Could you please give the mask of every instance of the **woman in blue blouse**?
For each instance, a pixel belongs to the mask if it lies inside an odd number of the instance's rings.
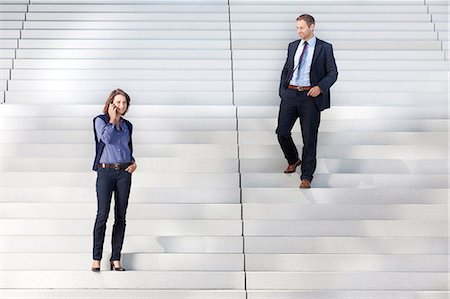
[[[114,192],[115,205],[114,209],[115,221],[113,226],[112,239],[112,255],[110,259],[110,266],[111,270],[120,271],[126,271],[121,267],[120,259],[126,224],[126,213],[131,184],[131,175],[135,170],[137,166],[132,154],[133,150],[131,137],[133,128],[131,123],[122,117],[127,112],[130,105],[130,98],[127,93],[120,89],[115,89],[110,94],[104,106],[103,113],[94,118],[94,131],[96,146],[96,154],[94,162],[93,169],[97,171],[97,175],[96,188],[98,209],[93,234],[94,238],[93,247],[93,256],[92,271],[96,272],[100,272],[100,262],[102,258],[104,238],[105,238],[106,224],[110,209],[111,198]]]

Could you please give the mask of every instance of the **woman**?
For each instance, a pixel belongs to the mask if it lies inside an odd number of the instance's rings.
[[[121,267],[120,259],[126,224],[125,218],[131,184],[131,175],[135,170],[137,166],[132,155],[133,150],[131,137],[133,128],[131,123],[122,117],[127,112],[130,105],[130,98],[127,93],[120,89],[115,89],[110,94],[104,106],[103,113],[94,118],[94,131],[96,146],[96,154],[93,167],[97,172],[96,190],[97,194],[97,214],[93,233],[94,237],[93,248],[93,256],[92,271],[96,272],[100,272],[100,262],[102,258],[104,238],[105,238],[106,224],[110,209],[110,205],[113,192],[114,192],[115,206],[114,210],[115,220],[112,235],[112,255],[110,261],[110,269],[117,271],[126,271]]]

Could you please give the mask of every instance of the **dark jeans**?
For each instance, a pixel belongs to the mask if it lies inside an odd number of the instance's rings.
[[[314,102],[315,98],[307,96],[307,91],[299,91],[288,89],[282,92],[282,99],[279,112],[278,121],[278,126],[276,130],[278,140],[285,157],[289,164],[293,164],[299,159],[299,155],[296,146],[293,141],[291,134],[292,128],[298,117],[300,121],[303,143],[301,171],[301,179],[307,179],[312,181],[317,162],[316,159],[316,154],[318,130],[320,122],[320,112]]]
[[[96,188],[97,196],[97,202],[98,206],[96,219],[93,234],[94,238],[93,249],[93,260],[102,260],[104,237],[105,239],[106,224],[110,210],[110,206],[113,193],[114,192],[115,205],[114,210],[115,219],[112,234],[112,255],[110,261],[120,260],[121,253],[124,237],[126,222],[126,213],[131,184],[131,174],[123,170],[105,169],[98,169],[97,174]]]

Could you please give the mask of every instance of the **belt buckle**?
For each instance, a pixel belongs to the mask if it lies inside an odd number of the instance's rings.
[[[299,91],[303,91],[306,90],[302,87],[298,86],[297,89]]]
[[[120,170],[120,163],[115,163],[113,164],[114,166],[114,170]]]

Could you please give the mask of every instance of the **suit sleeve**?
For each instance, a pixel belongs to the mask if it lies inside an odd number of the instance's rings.
[[[281,74],[280,82],[279,87],[279,95],[281,98],[281,92],[285,87],[284,88],[284,84],[287,80],[287,78],[289,71],[288,61],[289,55],[289,45],[288,48],[286,60],[283,68]]]
[[[332,45],[329,45],[329,46],[324,49],[326,49],[325,54],[325,63],[326,75],[318,84],[322,92],[328,92],[328,91],[332,85],[336,82],[338,75],[337,67],[334,56],[333,51]]]
[[[130,149],[131,161],[134,162],[135,162],[135,159],[133,155],[133,145],[132,138],[133,126],[130,121],[129,126],[129,130],[130,134],[129,139],[129,144],[128,144]]]

